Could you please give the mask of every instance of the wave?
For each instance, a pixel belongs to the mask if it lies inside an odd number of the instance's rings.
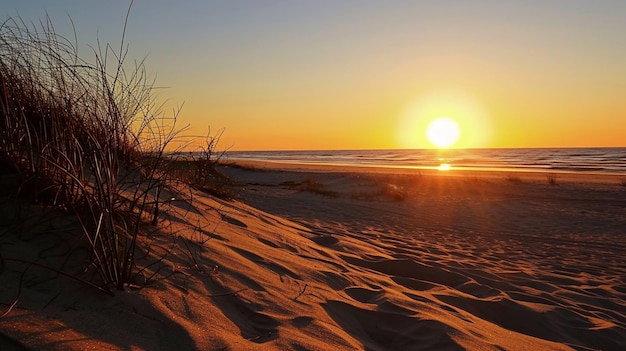
[[[517,171],[521,170],[538,171],[549,170],[563,172],[593,172],[626,174],[626,148],[581,148],[501,149],[473,149],[440,151],[436,150],[339,150],[303,151],[299,150],[285,151],[231,151],[226,154],[226,158],[233,160],[241,159],[306,163],[379,166],[386,167],[402,167],[413,168],[437,166],[442,163],[447,163],[456,168],[495,169]]]

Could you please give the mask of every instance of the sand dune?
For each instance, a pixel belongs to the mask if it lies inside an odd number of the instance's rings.
[[[240,183],[234,201],[219,200],[194,192],[194,202],[174,201],[159,223],[160,231],[145,239],[152,249],[141,257],[146,277],[154,276],[143,289],[118,292],[112,298],[63,277],[53,279],[39,269],[9,263],[0,277],[0,303],[10,303],[17,293],[17,281],[23,281],[19,305],[0,321],[0,345],[8,347],[10,339],[32,349],[69,350],[95,349],[128,350],[330,350],[626,350],[626,200],[626,188],[615,182],[560,182],[554,186],[537,176],[514,182],[499,173],[487,177],[414,174],[403,175],[380,172],[250,169],[226,167],[222,171]],[[27,252],[37,246],[40,257],[52,243],[24,237],[24,233],[38,228],[6,231],[0,239],[15,252]],[[67,241],[60,235],[51,240]]]

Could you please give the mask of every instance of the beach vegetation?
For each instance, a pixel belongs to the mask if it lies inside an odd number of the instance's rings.
[[[338,192],[330,190],[327,186],[314,177],[307,177],[300,181],[287,181],[280,184],[294,190],[301,192],[308,192],[324,196],[331,197],[337,197],[341,194]]]
[[[395,201],[403,201],[408,197],[408,193],[406,189],[402,186],[393,183],[389,183],[379,187],[379,192],[381,196],[387,197]]]
[[[111,288],[122,289],[133,285],[142,269],[137,266],[135,257],[139,249],[140,237],[158,225],[161,209],[174,197],[168,186],[174,179],[172,171],[178,159],[171,157],[175,142],[186,128],[177,126],[179,107],[167,113],[154,97],[154,79],[149,76],[143,61],[127,62],[128,50],[123,33],[118,50],[109,44],[92,46],[90,60],[80,57],[76,41],[57,35],[49,18],[37,25],[27,25],[21,18],[11,18],[0,24],[0,163],[15,181],[17,188],[13,195],[75,216],[80,228],[77,239],[89,248],[90,256],[86,270],[95,272],[97,284],[107,291]],[[214,173],[214,167],[219,158],[215,148],[221,134],[208,137],[202,153],[195,162],[193,176],[199,183],[207,184]]]
[[[557,185],[558,181],[558,177],[556,173],[548,173],[546,176],[546,177],[548,184],[553,185]]]
[[[378,175],[374,176],[369,176],[365,177],[364,181],[358,184],[365,190],[357,189],[353,189],[350,194],[350,198],[354,199],[367,200],[382,198],[386,198],[395,201],[404,201],[409,195],[409,190],[417,185],[415,180],[416,176],[412,175]],[[417,177],[417,179],[421,179],[421,172]]]
[[[339,194],[336,192],[329,189],[323,184],[317,180],[313,178],[307,178],[302,181],[302,183],[296,188],[301,191],[309,192],[325,196],[332,197],[337,197]]]
[[[198,152],[188,153],[184,153],[188,156],[170,158],[171,164],[171,168],[169,172],[173,178],[208,194],[224,199],[230,199],[233,197],[232,186],[237,184],[218,170],[218,165],[223,164],[222,160],[227,150],[217,151],[218,144],[224,131],[223,129],[212,135],[210,128],[204,138],[204,143],[199,146]]]
[[[220,164],[226,167],[229,167],[238,169],[249,172],[266,172],[266,170],[262,168],[257,167],[253,165],[231,162],[221,162]]]

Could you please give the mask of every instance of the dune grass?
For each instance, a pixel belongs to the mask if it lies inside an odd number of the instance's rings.
[[[314,178],[307,177],[307,178],[303,180],[301,184],[300,184],[295,188],[300,191],[313,193],[329,197],[336,197],[339,195],[337,192],[327,189],[327,187],[318,180]]]
[[[107,290],[111,288],[122,289],[131,284],[139,271],[135,259],[139,237],[148,224],[157,225],[160,206],[164,204],[161,194],[173,177],[170,171],[175,160],[167,154],[182,130],[176,124],[179,109],[165,114],[153,94],[154,81],[147,73],[143,61],[127,62],[128,49],[122,36],[118,50],[109,44],[92,46],[91,61],[79,56],[76,42],[56,34],[49,18],[36,25],[27,25],[21,18],[10,18],[0,25],[0,163],[10,173],[16,175],[18,188],[13,195],[75,215],[81,229],[79,240],[89,247],[91,257],[88,266],[97,272],[97,284]],[[217,140],[209,138],[195,176],[208,178],[215,158],[214,147]]]
[[[553,185],[557,185],[558,183],[558,177],[556,173],[548,173],[546,176],[546,177],[548,184]]]

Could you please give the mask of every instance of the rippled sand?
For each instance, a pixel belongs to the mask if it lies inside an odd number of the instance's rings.
[[[299,350],[617,350],[626,349],[626,226],[626,188],[617,182],[571,182],[562,176],[554,186],[544,176],[490,175],[394,174],[388,170],[304,169],[267,169],[256,164],[256,168],[224,167],[223,172],[239,182],[233,201],[215,199],[195,192],[193,205],[175,202],[161,220],[162,231],[151,238],[154,249],[145,259],[164,258],[147,271],[159,270],[159,279],[142,289],[118,293],[110,298],[79,287],[52,299],[59,291],[38,283],[23,289],[21,307],[0,321],[1,332],[33,349],[78,350],[86,348],[132,350],[250,350],[254,349]],[[0,275],[0,302],[7,302],[12,290],[4,285],[9,274]]]

